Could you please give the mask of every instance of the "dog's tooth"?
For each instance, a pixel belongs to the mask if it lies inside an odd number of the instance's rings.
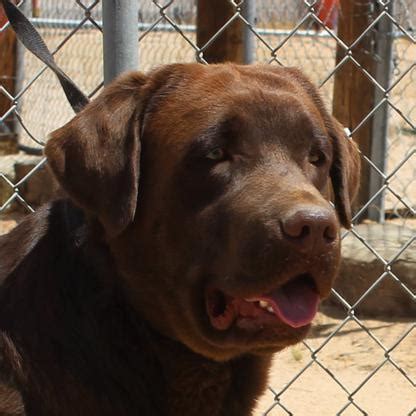
[[[274,313],[274,311],[272,307],[272,305],[271,307],[270,305],[266,308],[268,312],[273,313]]]
[[[259,306],[262,308],[267,309],[267,308],[269,305],[267,301],[261,300],[259,302]]]

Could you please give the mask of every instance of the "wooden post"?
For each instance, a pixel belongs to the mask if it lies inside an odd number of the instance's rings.
[[[244,23],[237,17],[203,52],[203,58],[209,63],[216,63],[228,61],[239,63],[244,63],[245,59],[244,52]],[[235,8],[229,1],[223,0],[197,0],[197,45],[202,48],[217,32],[235,13]]]
[[[13,96],[15,92],[16,58],[17,46],[16,37],[14,32],[10,27],[0,33],[0,84],[9,94]],[[14,120],[13,115],[8,115],[0,124],[0,155],[15,153],[17,152],[17,139],[14,130]],[[4,116],[13,104],[9,98],[4,93],[0,92],[0,117]],[[3,27],[7,21],[2,7],[0,4],[0,27]]]
[[[36,18],[36,17],[40,17],[41,9],[40,0],[32,0],[32,16]]]
[[[333,114],[338,120],[351,130],[355,129],[365,118],[375,106],[376,87],[357,65],[348,60],[335,74],[334,87]],[[340,7],[338,36],[345,44],[350,45],[355,42],[374,20],[376,13],[373,2],[358,0],[340,0]],[[351,54],[368,73],[375,77],[376,69],[376,59],[375,48],[377,39],[375,30],[370,30],[351,50]],[[353,135],[354,139],[358,144],[364,155],[371,158],[371,145],[373,134],[373,125],[371,117]],[[365,161],[362,165],[362,180],[356,205],[361,206],[367,203],[371,196],[369,180],[371,167]],[[348,52],[338,44],[336,58],[337,65],[345,57]]]

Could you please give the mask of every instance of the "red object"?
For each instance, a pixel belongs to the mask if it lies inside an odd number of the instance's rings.
[[[330,29],[334,29],[337,27],[339,8],[340,8],[340,4],[339,0],[320,0],[317,4],[317,10],[316,14],[319,19],[323,22],[326,27]]]
[[[0,29],[2,29],[4,25],[8,22],[8,20],[4,11],[4,9],[2,5],[0,3]],[[12,0],[12,1],[16,5],[18,0]],[[3,32],[0,32],[0,36],[2,33]]]
[[[0,5],[0,30],[5,25],[8,20],[6,16],[2,5]],[[0,33],[1,35],[1,31]]]

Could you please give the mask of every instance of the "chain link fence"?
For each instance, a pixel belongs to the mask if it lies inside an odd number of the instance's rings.
[[[223,0],[233,5],[234,14],[221,31],[238,19],[244,23],[255,40],[255,61],[301,67],[320,88],[329,108],[335,104],[334,84],[346,61],[352,63],[378,93],[378,100],[363,118],[351,127],[353,139],[385,106],[386,133],[373,136],[384,142],[382,163],[372,154],[363,154],[363,163],[376,178],[369,198],[356,207],[355,227],[344,235],[344,260],[340,279],[309,337],[301,344],[277,355],[268,392],[259,403],[257,414],[276,415],[366,415],[385,416],[416,415],[416,322],[415,200],[416,196],[416,3],[411,0],[363,0],[361,4],[378,9],[368,18],[368,27],[352,42],[346,43],[337,30],[336,16],[327,21],[319,8],[326,2],[311,0],[257,0],[254,25],[241,12],[242,1]],[[38,154],[49,132],[63,125],[73,115],[59,84],[52,72],[21,47],[17,46],[17,68],[12,75],[0,73],[0,172],[0,224],[8,230],[24,212],[33,211],[50,193],[46,188],[45,160]],[[42,0],[35,17],[28,1],[21,4],[54,54],[57,62],[84,92],[93,97],[102,87],[103,72],[102,11],[100,1]],[[139,68],[145,71],[163,63],[205,61],[204,52],[196,44],[196,3],[192,0],[144,0],[139,2]],[[386,85],[367,71],[353,47],[380,23],[386,24],[392,37],[391,65],[384,65],[386,58],[373,50],[367,51],[381,66],[388,81]],[[368,220],[362,221],[363,213],[376,202],[382,215],[378,217],[379,224]],[[4,20],[0,24],[0,53],[7,34],[12,31]],[[6,139],[17,134],[18,146],[10,150]],[[14,80],[14,89],[7,82],[11,75]],[[341,49],[344,56],[341,61],[336,57]],[[338,11],[338,20],[344,12],[341,7]]]

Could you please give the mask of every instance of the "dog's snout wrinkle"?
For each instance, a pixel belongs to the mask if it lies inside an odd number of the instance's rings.
[[[335,215],[330,210],[318,207],[304,207],[288,214],[281,222],[281,228],[283,236],[300,252],[309,253],[313,252],[320,253],[329,250],[337,237],[337,223]]]

